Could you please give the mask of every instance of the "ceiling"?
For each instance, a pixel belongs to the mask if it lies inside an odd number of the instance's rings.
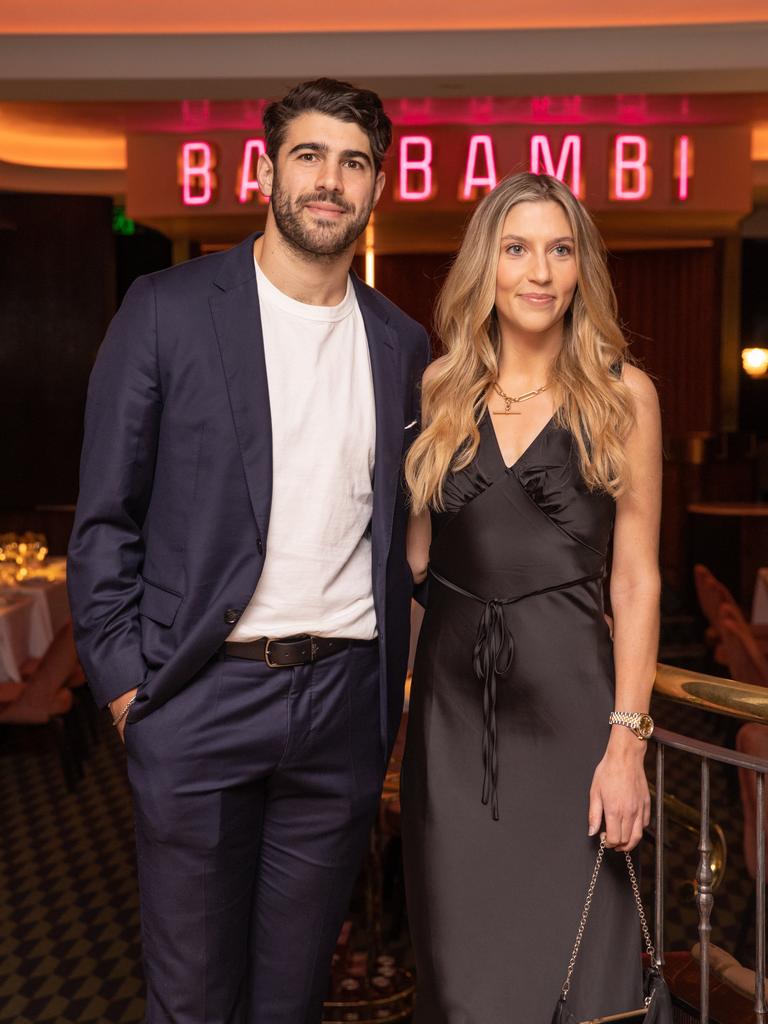
[[[506,0],[478,0],[472,3],[443,0],[389,0],[383,5],[338,0],[332,5],[317,4],[314,0],[291,0],[290,5],[254,4],[252,0],[227,0],[227,4],[213,4],[208,0],[134,0],[124,3],[95,0],[39,0],[26,4],[11,0],[0,0],[0,32],[21,34],[236,33],[367,31],[407,31],[435,29],[532,28],[742,23],[767,19],[765,0],[734,0],[726,5],[720,0],[647,0],[634,4],[618,4],[613,0],[583,0],[576,5],[570,0],[550,0],[545,4],[513,4]]]

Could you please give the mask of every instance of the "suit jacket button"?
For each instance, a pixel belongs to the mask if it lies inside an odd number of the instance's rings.
[[[240,610],[233,608],[228,608],[225,612],[224,617],[225,623],[232,625],[237,622],[240,616]]]

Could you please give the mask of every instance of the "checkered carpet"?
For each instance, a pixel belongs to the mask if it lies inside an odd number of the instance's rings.
[[[73,793],[66,789],[56,750],[41,729],[0,731],[0,1024],[85,1024],[89,1022],[141,1022],[143,1009],[131,811],[122,750],[112,730],[105,723],[101,741],[90,753],[83,776]],[[734,773],[712,766],[712,818],[724,829],[728,842],[728,865],[725,880],[715,895],[712,941],[734,952],[753,890],[742,857],[740,808]],[[671,823],[668,827],[667,872],[666,949],[688,949],[697,941],[696,910],[685,883],[696,875],[697,838]],[[721,742],[732,725],[660,701],[654,712],[660,725]],[[670,751],[667,764],[667,791],[694,807],[698,806],[698,762]],[[652,844],[647,842],[643,857],[645,897],[651,910]],[[750,935],[744,959],[749,961],[755,934]],[[649,755],[649,775],[653,775],[653,758]]]
[[[106,726],[103,740],[91,751],[84,776],[73,793],[67,791],[55,748],[41,729],[14,730],[8,727],[0,735],[0,1023],[5,1024],[85,1024],[89,1022],[142,1022],[143,1006],[131,807],[119,741]]]

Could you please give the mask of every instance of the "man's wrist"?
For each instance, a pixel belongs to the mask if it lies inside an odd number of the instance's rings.
[[[126,716],[131,707],[136,700],[137,690],[135,689],[123,694],[107,704],[111,717],[113,726],[118,726]]]

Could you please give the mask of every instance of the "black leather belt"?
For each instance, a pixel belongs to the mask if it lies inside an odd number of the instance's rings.
[[[306,635],[278,638],[269,638],[263,637],[253,641],[245,642],[226,641],[223,646],[223,652],[226,656],[263,661],[271,668],[291,667],[315,662],[354,645],[374,645],[377,640],[365,641],[353,640],[342,638],[329,638]]]

